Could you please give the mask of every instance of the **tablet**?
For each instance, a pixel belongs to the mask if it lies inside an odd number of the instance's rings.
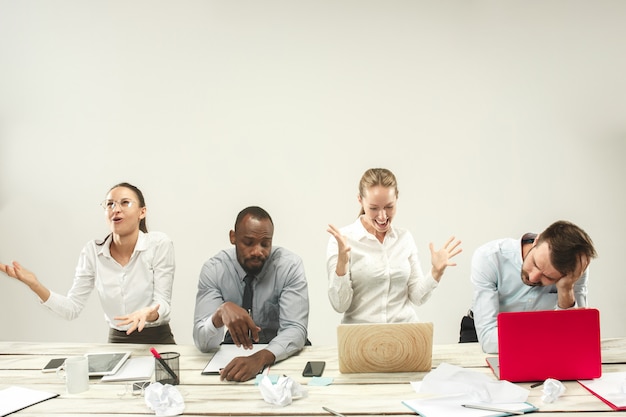
[[[84,355],[88,358],[89,376],[98,376],[111,375],[115,374],[130,356],[130,352],[116,352],[112,353],[89,353]]]

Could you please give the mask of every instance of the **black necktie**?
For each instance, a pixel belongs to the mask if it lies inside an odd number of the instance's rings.
[[[252,305],[253,293],[252,282],[255,277],[252,275],[246,275],[244,279],[245,284],[243,296],[242,307],[244,309],[251,314],[252,312]],[[233,344],[232,336],[231,336],[229,331],[226,331],[224,339],[222,343],[225,344]]]
[[[246,275],[244,279],[245,283],[245,287],[244,289],[242,306],[246,311],[251,312],[252,310],[252,305],[253,293],[252,282],[255,276],[251,275]]]

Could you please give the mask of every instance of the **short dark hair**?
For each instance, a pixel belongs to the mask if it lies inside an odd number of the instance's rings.
[[[566,275],[574,271],[577,267],[582,257],[586,257],[590,260],[598,255],[592,241],[586,232],[571,222],[561,220],[554,223],[544,230],[539,236],[537,240],[537,244],[547,242],[550,249],[550,260],[552,264],[561,274]]]
[[[249,215],[254,218],[259,220],[268,219],[273,226],[273,221],[271,217],[267,211],[260,207],[256,206],[249,206],[240,211],[236,219],[235,223],[234,230],[237,231],[238,226],[244,218],[245,216]]]

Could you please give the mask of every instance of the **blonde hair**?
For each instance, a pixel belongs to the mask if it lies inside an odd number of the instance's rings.
[[[363,174],[359,183],[359,194],[361,198],[364,198],[367,190],[374,186],[381,186],[387,188],[394,188],[397,199],[399,192],[395,175],[390,170],[383,168],[370,168]],[[359,216],[365,213],[365,212],[362,206]]]

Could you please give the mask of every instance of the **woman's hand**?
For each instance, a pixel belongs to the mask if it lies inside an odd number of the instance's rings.
[[[454,236],[451,236],[442,248],[435,252],[434,246],[432,242],[428,245],[431,253],[431,260],[432,268],[431,273],[434,279],[439,282],[447,266],[456,266],[456,263],[451,262],[450,259],[459,254],[463,250],[458,246],[461,244],[461,240],[456,240]]]
[[[156,321],[159,317],[158,310],[160,305],[158,303],[157,305],[143,308],[132,313],[127,315],[123,316],[114,317],[114,320],[117,320],[117,325],[121,326],[130,324],[131,325],[126,332],[128,336],[136,330],[140,332],[144,329],[146,322],[151,322]]]
[[[39,283],[35,275],[30,271],[22,267],[19,263],[14,261],[11,265],[0,264],[0,270],[9,276],[17,279],[30,287]]]
[[[329,228],[326,230],[336,239],[338,246],[338,256],[336,268],[336,272],[338,276],[343,276],[347,273],[350,259],[350,254],[351,248],[348,243],[346,237],[342,235],[340,231],[335,225],[329,224]]]
[[[50,296],[50,291],[39,282],[35,274],[23,267],[17,262],[13,260],[12,265],[0,264],[0,271],[13,278],[17,279],[27,285],[32,291],[36,293],[43,302],[47,301]]]

